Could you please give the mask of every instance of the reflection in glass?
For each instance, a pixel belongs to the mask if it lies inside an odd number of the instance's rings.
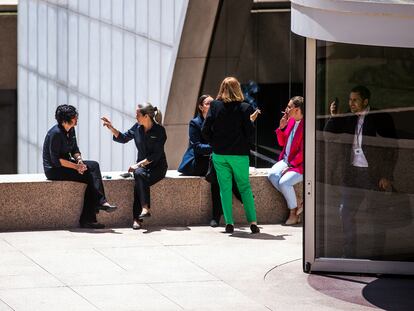
[[[316,149],[316,257],[365,258],[383,260],[414,260],[414,242],[411,236],[414,228],[413,220],[414,185],[411,181],[414,171],[414,163],[412,158],[414,146],[414,125],[411,120],[414,116],[414,80],[411,73],[414,72],[414,51],[410,49],[375,47],[325,42],[319,41],[317,49]]]

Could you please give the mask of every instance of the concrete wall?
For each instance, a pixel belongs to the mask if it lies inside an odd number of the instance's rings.
[[[126,130],[134,123],[135,107],[138,102],[149,101],[165,112],[173,68],[188,0],[20,0],[19,5],[18,38],[18,84],[19,88],[18,116],[18,173],[31,173],[42,172],[42,145],[46,132],[54,123],[54,112],[57,105],[67,103],[78,107],[80,114],[79,125],[77,129],[78,141],[84,158],[99,160],[103,171],[120,170],[127,168],[136,158],[136,151],[133,143],[124,146],[112,143],[110,132],[102,128],[99,118],[103,115],[109,116],[118,129]]]
[[[193,118],[195,110],[195,102],[198,97],[201,85],[217,13],[219,6],[219,0],[190,0],[187,11],[182,33],[182,39],[180,43],[173,75],[164,124],[166,128],[168,137],[166,145],[166,150],[170,170],[177,168],[188,145],[188,122]]]
[[[17,95],[16,91],[17,85],[17,13],[15,13],[16,7],[10,6],[5,6],[1,5],[0,8],[0,94],[0,148],[1,152],[0,159],[0,174],[10,174],[16,172],[17,164]],[[6,12],[3,10],[9,10]]]

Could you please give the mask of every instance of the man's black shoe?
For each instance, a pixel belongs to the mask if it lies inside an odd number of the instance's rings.
[[[105,225],[97,222],[82,222],[84,223],[80,223],[80,227],[82,228],[97,229],[104,229],[105,227]]]
[[[117,206],[113,205],[102,205],[98,206],[96,210],[98,211],[101,210],[109,213],[114,212],[117,208]]]
[[[234,231],[234,226],[231,224],[227,224],[225,228],[225,232],[228,233],[233,233]]]
[[[259,227],[255,224],[251,224],[250,227],[252,234],[260,233],[260,231]]]

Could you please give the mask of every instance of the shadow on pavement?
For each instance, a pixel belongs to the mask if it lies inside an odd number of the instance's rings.
[[[384,276],[375,280],[364,287],[362,293],[365,299],[375,306],[389,311],[414,310],[414,278]]]
[[[155,232],[160,232],[161,230],[172,231],[188,231],[192,230],[190,228],[186,226],[180,227],[181,226],[172,227],[168,226],[170,227],[153,227],[143,228],[143,234],[147,234]]]
[[[90,229],[80,228],[76,228],[74,229],[70,229],[67,231],[78,233],[98,234],[108,233],[117,234],[121,234],[123,233],[110,228],[100,229]]]
[[[237,238],[251,239],[264,240],[285,240],[284,236],[290,236],[289,234],[275,235],[273,235],[265,233],[262,232],[257,234],[253,234],[250,232],[239,231],[235,231],[234,233],[230,235],[230,237]]]
[[[377,307],[385,310],[396,311],[414,310],[414,278],[401,276],[382,276],[378,278],[371,276],[349,275],[312,274],[310,274],[308,278],[309,285],[319,292],[331,297],[359,305],[371,307]]]

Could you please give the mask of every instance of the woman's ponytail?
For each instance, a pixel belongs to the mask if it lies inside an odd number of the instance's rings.
[[[162,114],[160,110],[156,107],[154,107],[154,115],[153,119],[157,124],[161,125],[162,123]]]

